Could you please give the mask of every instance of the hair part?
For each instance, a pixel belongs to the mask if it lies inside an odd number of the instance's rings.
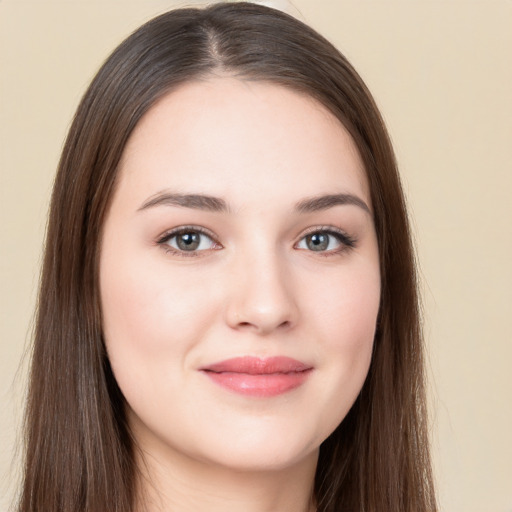
[[[219,74],[267,82],[302,92],[323,104],[342,122],[355,141],[367,172],[379,248],[382,288],[381,305],[370,370],[359,397],[343,422],[321,446],[315,486],[318,512],[346,510],[362,512],[435,512],[436,507],[429,456],[420,322],[414,258],[405,205],[392,148],[383,121],[366,86],[347,60],[325,39],[300,21],[273,9],[248,3],[224,3],[201,9],[180,9],[161,15],[141,27],[115,50],[99,71],[79,105],[63,149],[52,196],[40,288],[26,416],[25,476],[18,512],[134,512],[137,479],[134,444],[126,420],[124,399],[110,368],[102,335],[98,264],[103,224],[116,186],[117,170],[127,140],[140,119],[158,100],[181,84]]]

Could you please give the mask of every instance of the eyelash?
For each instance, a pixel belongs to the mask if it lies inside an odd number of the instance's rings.
[[[338,228],[334,228],[333,226],[316,226],[306,230],[302,235],[298,243],[308,236],[315,234],[326,234],[335,238],[340,244],[339,248],[327,251],[320,251],[316,252],[317,255],[323,257],[329,257],[338,255],[342,253],[347,252],[355,248],[357,243],[357,239]],[[309,251],[314,253],[316,251]]]
[[[208,237],[216,247],[210,250],[220,250],[222,246],[211,231],[205,229],[199,226],[188,225],[176,228],[166,232],[156,240],[157,245],[161,246],[166,252],[181,257],[196,257],[207,250],[184,251],[171,247],[168,243],[171,239],[180,235],[190,233],[196,233]],[[327,251],[308,251],[313,253],[317,252],[318,256],[327,257],[334,256],[351,250],[356,247],[357,239],[349,235],[345,232],[337,228],[330,226],[315,226],[305,231],[301,236],[298,242],[293,246],[295,247],[308,236],[316,234],[326,234],[333,237],[340,243],[340,247],[336,249]]]
[[[171,230],[164,233],[156,242],[160,246],[168,253],[182,257],[197,257],[201,251],[182,251],[171,247],[168,243],[172,238],[189,233],[197,233],[205,236],[211,239],[213,243],[217,246],[214,250],[222,248],[221,244],[216,239],[212,232],[201,227],[192,225],[188,226],[183,226]]]

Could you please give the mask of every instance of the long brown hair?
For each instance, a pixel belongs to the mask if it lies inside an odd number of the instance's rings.
[[[184,82],[218,73],[277,84],[308,94],[326,106],[349,130],[361,154],[369,181],[379,247],[382,282],[382,298],[371,366],[361,394],[345,419],[321,447],[315,486],[319,512],[434,512],[436,508],[428,449],[421,334],[414,258],[403,195],[389,138],[376,105],[362,80],[347,61],[328,41],[304,24],[276,10],[247,3],[223,3],[206,8],[174,10],[151,20],[122,43],[103,65],[81,101],[66,140],[53,190],[40,289],[26,418],[25,476],[18,512],[133,512],[136,475],[134,447],[124,413],[124,400],[111,371],[102,337],[98,271],[101,231],[116,182],[117,167],[128,138],[139,120],[158,99]]]

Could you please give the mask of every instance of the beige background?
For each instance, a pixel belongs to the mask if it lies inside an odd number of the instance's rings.
[[[390,127],[410,202],[424,284],[426,333],[430,355],[433,447],[442,512],[512,512],[512,290],[512,0],[398,0],[294,0],[304,19],[334,42],[348,56],[371,88]],[[118,42],[144,21],[178,3],[168,0],[40,1],[0,0],[0,200],[1,308],[0,369],[0,512],[5,512],[14,487],[18,464],[10,465],[20,420],[25,379],[23,367],[14,378],[29,334],[47,207],[52,179],[65,133],[79,98],[96,69]]]

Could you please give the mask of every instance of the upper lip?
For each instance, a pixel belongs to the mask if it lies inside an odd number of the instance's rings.
[[[289,357],[281,356],[263,358],[251,356],[245,356],[241,357],[237,357],[214,363],[204,367],[199,370],[220,373],[226,372],[233,373],[241,373],[253,375],[264,375],[282,373],[302,372],[312,369],[312,366]]]

